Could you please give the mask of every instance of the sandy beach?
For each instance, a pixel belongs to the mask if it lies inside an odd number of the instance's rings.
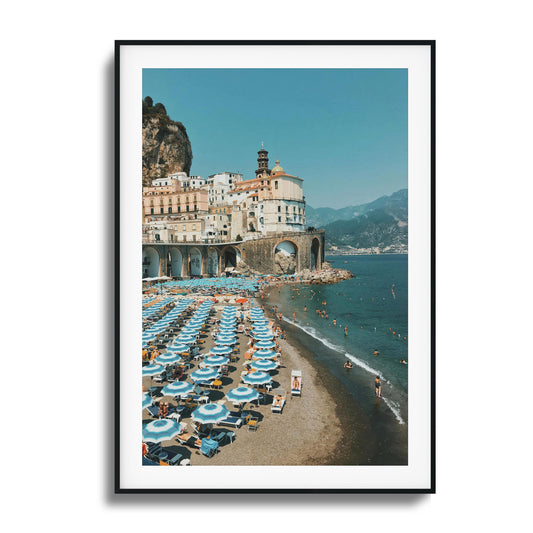
[[[234,442],[221,445],[218,453],[210,458],[206,457],[197,449],[184,446],[174,439],[161,443],[164,449],[183,454],[194,465],[312,465],[339,464],[339,455],[344,441],[338,403],[325,384],[319,368],[314,365],[288,340],[280,339],[282,365],[271,373],[273,380],[273,389],[280,389],[286,392],[286,402],[281,414],[271,412],[272,394],[267,395],[266,403],[258,406],[247,404],[246,411],[259,418],[258,431],[250,431],[246,426],[236,429],[215,425],[215,427],[235,432]],[[239,346],[239,359],[229,367],[230,374],[222,379],[222,387],[211,392],[211,401],[224,404],[232,410],[233,405],[224,398],[227,391],[240,385],[239,380],[249,339],[245,334],[238,334]],[[290,376],[293,369],[301,370],[303,378],[302,397],[290,397]],[[207,353],[214,344],[210,326],[204,342],[199,353]],[[187,410],[180,422],[187,424],[187,430],[191,433],[193,423]],[[149,377],[144,377],[142,389],[147,390],[152,384]],[[216,318],[220,317],[223,305],[216,304]],[[152,420],[148,412],[143,409],[143,421]],[[172,405],[176,405],[176,401],[170,397],[164,397]],[[189,374],[197,368],[197,362],[187,373]]]

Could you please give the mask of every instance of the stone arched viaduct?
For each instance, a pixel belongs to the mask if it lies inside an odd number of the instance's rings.
[[[235,261],[244,260],[249,267],[264,274],[271,274],[275,272],[275,249],[281,242],[288,241],[296,248],[296,271],[321,269],[324,258],[325,233],[323,229],[311,232],[297,232],[283,233],[248,241],[212,244],[195,242],[187,243],[157,243],[143,244],[143,278],[148,277],[169,276],[181,278],[188,278],[192,275],[206,277],[215,275],[220,276],[228,266],[235,266]]]

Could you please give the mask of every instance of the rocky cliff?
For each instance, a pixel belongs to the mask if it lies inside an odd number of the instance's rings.
[[[182,123],[171,120],[167,115],[165,107],[160,102],[154,105],[151,97],[146,97],[143,101],[142,128],[142,174],[143,186],[150,185],[152,179],[163,177],[171,173],[182,172],[189,174],[193,156],[190,142],[185,128]]]

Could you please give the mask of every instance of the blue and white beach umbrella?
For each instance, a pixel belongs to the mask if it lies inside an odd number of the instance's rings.
[[[236,329],[235,326],[231,326],[221,325],[221,327],[219,329],[219,334],[226,334],[224,335],[230,334],[234,334]]]
[[[254,324],[252,331],[253,334],[266,333],[271,333],[271,331],[269,327],[265,326],[255,326]]]
[[[177,344],[172,344],[166,347],[167,352],[176,352],[181,353],[186,352],[190,349],[189,348],[186,344],[180,343],[175,343]]]
[[[265,372],[261,371],[255,371],[257,372],[250,373],[242,377],[244,383],[255,385],[271,383],[272,379],[270,375]]]
[[[184,326],[180,331],[180,336],[181,334],[185,335],[194,336],[198,334],[199,332],[199,328],[189,327],[191,326]]]
[[[185,335],[179,335],[176,340],[180,343],[187,344],[193,344],[195,341],[196,343],[196,337]]]
[[[264,371],[268,371],[273,370],[277,367],[277,363],[271,360],[263,359],[261,359],[256,361],[252,361],[251,366],[254,370]]]
[[[228,416],[229,412],[228,408],[221,404],[213,403],[208,403],[200,406],[192,412],[192,416],[193,420],[202,424],[214,424],[222,420]]]
[[[259,396],[259,392],[255,389],[247,387],[239,387],[230,390],[226,395],[227,400],[235,403],[239,403],[248,402],[256,400]]]
[[[256,340],[271,340],[273,339],[273,335],[270,333],[258,333],[253,335]]]
[[[162,354],[156,358],[154,362],[157,364],[164,365],[172,364],[181,361],[181,358],[178,352],[167,352],[163,354]]]
[[[204,360],[204,364],[207,366],[214,367],[218,366],[225,365],[229,362],[228,358],[221,355],[212,355],[214,356],[206,357]]]
[[[187,382],[183,381],[176,381],[165,386],[160,390],[164,396],[175,396],[182,395],[190,393],[193,389],[193,385]]]
[[[229,346],[235,344],[237,341],[236,337],[222,336],[218,336],[215,342],[216,345],[227,345]]]
[[[142,403],[142,408],[144,409],[152,405],[153,400],[152,397],[145,393],[143,394]]]
[[[269,321],[267,320],[262,319],[260,320],[254,320],[254,327],[263,326],[269,326]]]
[[[257,341],[254,346],[261,349],[270,349],[275,348],[276,344],[272,341]]]
[[[143,441],[158,443],[171,439],[183,431],[184,425],[180,424],[176,421],[172,419],[159,419],[146,424],[143,428]]]
[[[218,371],[214,369],[208,368],[204,369],[199,369],[195,371],[190,374],[190,378],[195,381],[202,380],[210,380],[216,378],[218,375]]]
[[[252,354],[252,357],[259,359],[271,359],[276,357],[276,353],[274,351],[265,349],[261,349],[256,351]]]
[[[215,355],[227,355],[231,353],[233,349],[229,346],[225,345],[220,345],[222,346],[216,346],[212,348],[211,349],[209,353]]]
[[[164,367],[160,365],[156,364],[150,364],[142,368],[142,372],[143,376],[152,376],[160,374],[164,371]]]

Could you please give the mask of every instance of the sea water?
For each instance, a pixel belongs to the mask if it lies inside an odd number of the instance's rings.
[[[368,422],[377,442],[377,450],[372,462],[384,464],[407,464],[408,378],[408,255],[384,255],[327,257],[333,268],[349,269],[355,277],[335,284],[319,285],[287,285],[271,291],[269,301],[278,305],[289,340],[297,337],[299,343],[340,380],[368,416]],[[382,380],[382,399],[376,400],[374,382],[376,375]],[[343,366],[348,359],[354,367],[348,372]],[[316,313],[317,309],[326,311],[327,318],[322,318]],[[347,325],[347,336],[343,331]]]

